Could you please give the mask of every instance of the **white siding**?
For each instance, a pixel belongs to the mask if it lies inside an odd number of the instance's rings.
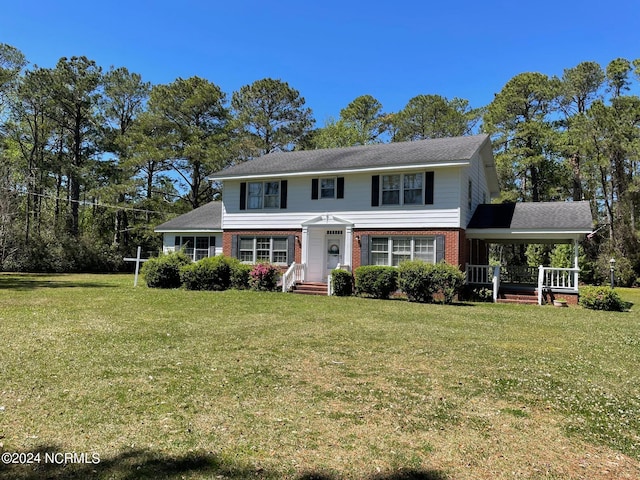
[[[287,209],[239,210],[240,189],[240,181],[232,180],[224,181],[223,206],[224,229],[244,229],[299,228],[302,223],[320,215],[328,213],[353,223],[355,228],[391,228],[460,227],[460,183],[459,168],[444,168],[435,170],[434,193],[434,205],[371,207],[371,174],[352,174],[344,175],[344,199],[311,199],[311,185],[312,177],[297,177],[288,179],[288,190]]]
[[[483,160],[478,151],[471,160],[469,167],[460,170],[460,199],[462,227],[465,228],[472,216],[477,206],[482,203],[491,203],[490,195],[485,176],[485,170],[483,164]],[[468,183],[471,179],[473,193],[471,209],[469,209],[468,202]]]

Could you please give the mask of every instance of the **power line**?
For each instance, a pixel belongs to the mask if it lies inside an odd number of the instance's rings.
[[[173,214],[173,212],[166,212],[122,206],[113,205],[95,202],[89,202],[85,200],[73,200],[71,199],[48,194],[44,194],[33,192],[21,192],[5,187],[0,187],[3,190],[23,196],[29,195],[72,203],[76,203],[85,206],[91,206],[136,212],[153,214],[168,215]]]

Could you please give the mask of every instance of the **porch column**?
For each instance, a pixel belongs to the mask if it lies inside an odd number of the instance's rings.
[[[349,264],[349,269],[351,270],[353,266],[352,252],[353,232],[353,226],[347,226],[345,230],[345,241],[343,259],[343,263]]]
[[[309,253],[308,249],[309,239],[309,235],[308,226],[302,226],[301,245],[301,263],[308,266],[308,257]]]
[[[574,267],[575,269],[573,277],[574,277],[574,281],[573,286],[575,291],[578,291],[579,271],[579,246],[578,239],[574,237]]]

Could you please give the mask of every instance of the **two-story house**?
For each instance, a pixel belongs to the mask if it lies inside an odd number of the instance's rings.
[[[216,173],[211,179],[223,182],[223,204],[222,221],[224,253],[248,262],[264,260],[285,266],[295,262],[306,266],[305,281],[324,281],[330,271],[339,264],[354,269],[361,265],[397,265],[405,259],[421,259],[432,262],[444,260],[454,265],[463,265],[469,261],[469,250],[465,235],[465,229],[477,205],[488,201],[500,192],[489,138],[485,135],[463,137],[318,150],[272,153]]]
[[[398,265],[402,260],[419,259],[429,262],[445,261],[465,269],[474,283],[493,285],[496,299],[500,283],[493,268],[488,266],[487,242],[575,243],[575,268],[561,273],[563,286],[577,292],[577,242],[591,231],[591,215],[588,202],[557,202],[514,208],[488,204],[500,192],[490,138],[486,135],[470,136],[330,149],[272,153],[212,174],[211,180],[223,183],[223,200],[206,208],[220,212],[218,220],[203,230],[201,224],[188,229],[188,220],[166,224],[155,230],[165,232],[165,252],[180,247],[186,239],[196,241],[193,230],[201,231],[203,250],[206,236],[212,239],[221,232],[223,253],[249,263],[265,261],[296,269],[296,281],[326,282],[330,271],[338,266],[353,270],[362,265]],[[537,267],[527,273],[528,283],[543,289]],[[211,251],[221,250],[218,242]]]

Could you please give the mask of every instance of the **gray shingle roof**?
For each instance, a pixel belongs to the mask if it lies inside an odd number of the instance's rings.
[[[337,172],[344,170],[373,168],[377,167],[422,165],[432,163],[467,161],[490,139],[487,135],[431,139],[409,142],[401,142],[340,148],[271,153],[253,160],[236,165],[211,175],[211,179],[222,179],[231,177],[292,174],[307,172]]]
[[[156,227],[153,231],[160,232],[198,231],[206,230],[217,231],[222,231],[222,202],[218,201],[214,201],[193,210],[187,213],[174,218]]]
[[[588,200],[576,202],[533,202],[509,204],[484,204],[478,206],[467,228],[474,229],[547,230],[553,230],[590,232],[593,226],[593,220]]]

